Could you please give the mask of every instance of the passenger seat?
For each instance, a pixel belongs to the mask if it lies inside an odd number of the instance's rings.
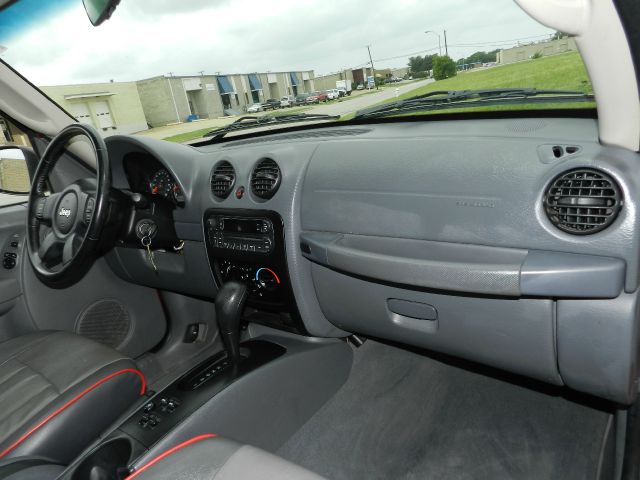
[[[191,439],[172,448],[150,461],[128,476],[125,480],[174,480],[178,478],[193,480],[261,480],[267,479],[290,480],[322,480],[324,478],[276,456],[254,447],[237,443],[211,434],[205,434]]]

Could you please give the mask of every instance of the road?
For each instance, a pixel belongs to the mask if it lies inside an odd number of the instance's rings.
[[[345,115],[369,107],[385,100],[393,99],[396,95],[394,87],[387,87],[376,92],[372,93],[359,94],[357,98],[353,98],[342,102],[334,102],[318,105],[304,113],[311,113],[335,115]],[[432,83],[434,79],[427,79],[404,84],[402,83],[397,84],[398,94],[400,95]],[[358,95],[355,91],[353,95]]]

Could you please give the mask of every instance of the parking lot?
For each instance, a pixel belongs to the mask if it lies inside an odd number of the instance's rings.
[[[353,91],[351,96],[323,103],[300,107],[296,107],[280,111],[286,111],[333,115],[346,115],[395,97],[397,88],[399,96],[433,82],[432,78],[418,81],[403,82],[383,87],[378,90],[369,91],[367,90]],[[209,119],[154,128],[146,131],[140,132],[137,135],[163,139],[206,129],[212,129],[229,124],[238,118],[233,116]],[[272,112],[261,112],[256,115],[268,115]]]
[[[346,115],[376,104],[380,102],[394,98],[396,94],[396,88],[400,95],[423,86],[434,81],[431,79],[419,80],[421,81],[404,82],[393,84],[372,92],[364,90],[358,91],[354,91],[349,99],[344,101],[335,101],[313,106],[307,113],[311,113],[335,115]]]

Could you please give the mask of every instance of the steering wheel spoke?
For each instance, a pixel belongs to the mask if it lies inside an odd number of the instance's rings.
[[[85,226],[89,226],[95,209],[95,194],[92,192],[81,191],[78,196],[78,214],[81,215],[80,219],[80,223]]]
[[[38,250],[38,255],[44,265],[56,265],[60,263],[64,242],[60,239],[59,239],[53,231],[47,233],[42,241]]]
[[[64,242],[62,253],[62,264],[65,265],[71,261],[75,256],[78,250],[82,243],[82,235],[75,232],[68,236]]]
[[[37,219],[46,223],[50,225],[53,218],[55,214],[54,209],[60,197],[60,193],[54,193],[49,195],[38,198],[35,203],[35,207],[34,212]]]

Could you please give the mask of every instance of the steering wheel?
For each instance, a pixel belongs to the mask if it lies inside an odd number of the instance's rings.
[[[104,140],[93,127],[81,124],[70,124],[54,137],[47,147],[36,169],[29,196],[27,234],[27,248],[30,261],[38,277],[45,283],[52,287],[62,286],[73,283],[83,276],[89,268],[96,253],[101,233],[109,213],[109,198],[111,186],[111,173],[108,154]],[[47,180],[69,141],[78,136],[85,136],[94,152],[96,160],[96,178],[86,178],[75,181],[59,192],[47,194]]]

